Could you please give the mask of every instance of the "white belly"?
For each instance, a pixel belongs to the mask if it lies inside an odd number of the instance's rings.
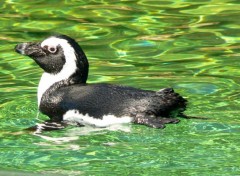
[[[88,115],[89,114],[84,115],[80,113],[76,110],[69,110],[64,114],[63,119],[65,121],[73,122],[82,124],[83,125],[88,125],[98,127],[107,127],[112,125],[119,124],[129,123],[133,121],[133,118],[131,117],[125,116],[121,117],[117,117],[113,115],[104,115],[102,119],[100,119],[94,118]]]

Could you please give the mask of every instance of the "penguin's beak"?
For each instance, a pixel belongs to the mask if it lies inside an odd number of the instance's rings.
[[[43,56],[47,54],[43,51],[43,50],[40,45],[40,43],[28,42],[26,43],[21,43],[17,45],[16,44],[15,50],[17,53],[31,57],[39,56]]]
[[[28,44],[29,43],[21,43],[17,45],[16,44],[15,51],[20,54],[25,55],[25,49],[27,48]]]

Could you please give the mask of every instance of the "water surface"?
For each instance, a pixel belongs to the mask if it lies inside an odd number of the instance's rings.
[[[121,175],[238,175],[240,171],[239,145],[240,129],[239,111],[240,103],[240,66],[239,61],[240,21],[240,2],[236,0],[211,0],[198,1],[166,0],[156,1],[138,0],[113,1],[108,0],[96,1],[45,1],[8,0],[0,2],[0,86],[0,170],[0,175],[8,175],[17,173],[23,175]],[[36,94],[38,82],[43,71],[30,59],[19,55],[12,50],[16,44],[21,42],[42,40],[49,35],[59,33],[69,35],[77,40],[84,50],[90,62],[90,73],[88,83],[104,82],[132,86],[145,89],[156,90],[165,87],[172,87],[189,100],[189,107],[185,114],[208,117],[210,120],[182,120],[178,125],[169,125],[164,130],[154,129],[137,125],[128,125],[106,129],[83,128],[69,127],[61,131],[47,132],[40,135],[35,135],[22,130],[48,118],[42,115],[37,118],[37,105]]]

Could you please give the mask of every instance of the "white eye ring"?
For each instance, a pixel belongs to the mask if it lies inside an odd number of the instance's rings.
[[[54,46],[50,46],[46,45],[43,47],[46,51],[47,50],[51,53],[55,53],[57,50],[58,49]]]
[[[52,46],[50,46],[49,48],[48,46],[48,51],[51,53],[55,53],[57,50],[57,48]]]

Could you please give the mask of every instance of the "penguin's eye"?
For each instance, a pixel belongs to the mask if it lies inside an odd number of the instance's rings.
[[[57,48],[55,47],[49,47],[48,50],[50,53],[55,53],[57,50]]]
[[[57,48],[53,46],[49,46],[45,45],[44,47],[43,45],[43,48],[51,53],[55,53],[57,50]]]

